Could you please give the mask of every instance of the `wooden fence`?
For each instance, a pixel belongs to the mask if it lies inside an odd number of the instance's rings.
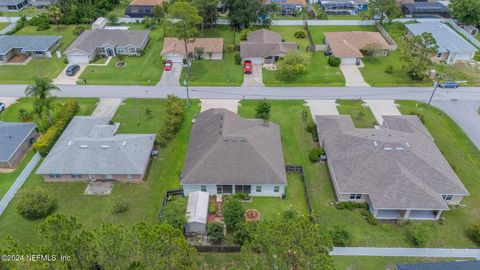
[[[306,199],[307,206],[311,219],[312,217],[312,208],[311,203],[310,194],[307,183],[307,179],[304,173],[304,169],[303,166],[291,165],[286,165],[285,167],[287,172],[291,172],[300,174],[303,185],[304,192]]]
[[[162,201],[162,203],[158,216],[159,219],[161,219],[163,215],[164,210],[168,202],[168,198],[171,196],[184,196],[183,191],[183,189],[174,189],[170,190],[167,190],[164,197]]]

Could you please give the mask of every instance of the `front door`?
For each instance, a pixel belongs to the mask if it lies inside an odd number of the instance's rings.
[[[109,48],[106,50],[106,52],[109,57],[114,56],[114,52],[113,49]]]

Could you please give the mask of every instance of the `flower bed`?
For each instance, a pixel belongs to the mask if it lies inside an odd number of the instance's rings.
[[[260,213],[255,209],[247,209],[245,213],[245,217],[247,221],[255,221],[260,219]]]

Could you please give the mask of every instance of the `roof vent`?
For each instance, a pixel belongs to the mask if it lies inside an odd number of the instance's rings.
[[[407,142],[405,142],[406,146],[409,147],[410,147],[409,143]]]
[[[125,142],[124,140],[122,144],[124,147],[127,143],[126,139]]]
[[[224,141],[227,142],[230,140],[226,138],[225,137]]]
[[[104,149],[108,149],[109,147],[109,145],[102,145],[101,148]]]
[[[379,144],[375,141],[373,141],[374,146],[377,147],[378,145]]]
[[[390,151],[393,149],[390,147],[385,147],[384,150],[386,151]]]
[[[88,148],[88,145],[81,145],[80,148]]]
[[[403,151],[405,149],[402,147],[396,147],[395,149],[399,151]]]
[[[69,146],[71,146],[73,142],[74,141],[70,141],[66,144]]]

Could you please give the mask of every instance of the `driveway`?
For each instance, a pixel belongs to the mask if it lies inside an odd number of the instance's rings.
[[[180,81],[180,76],[182,71],[183,65],[182,63],[173,63],[172,69],[169,71],[163,71],[161,79],[157,85],[162,86],[180,86],[179,79]]]
[[[106,116],[113,117],[116,112],[118,108],[122,103],[123,99],[121,98],[100,98],[100,100],[91,116]]]
[[[76,83],[79,78],[88,65],[86,64],[77,64],[80,66],[80,70],[73,76],[67,76],[66,73],[67,68],[71,65],[70,64],[65,67],[65,69],[53,80],[53,84],[60,85],[76,85]]]
[[[372,112],[380,126],[383,124],[383,116],[386,115],[401,115],[401,114],[393,100],[364,100]]]
[[[0,102],[5,104],[5,109],[6,109],[11,105],[16,102],[18,98],[16,97],[0,97]]]
[[[237,111],[239,104],[239,100],[237,99],[201,99],[201,112],[205,111],[209,109],[217,108],[221,108],[237,113]]]
[[[337,108],[336,100],[306,100],[307,104],[309,107],[313,118],[315,118],[315,115],[339,115]]]
[[[340,69],[342,72],[345,78],[347,88],[349,86],[356,86],[354,87],[361,86],[369,86],[365,81],[360,71],[358,66],[354,65],[340,65]]]
[[[450,116],[464,131],[470,138],[475,145],[480,149],[480,116],[479,111],[480,105],[480,101],[465,101],[445,100],[440,101],[433,101],[432,104],[442,110]]]
[[[259,87],[264,86],[263,81],[262,65],[260,64],[253,64],[252,67],[252,74],[244,74],[244,81],[242,85],[244,87]]]

